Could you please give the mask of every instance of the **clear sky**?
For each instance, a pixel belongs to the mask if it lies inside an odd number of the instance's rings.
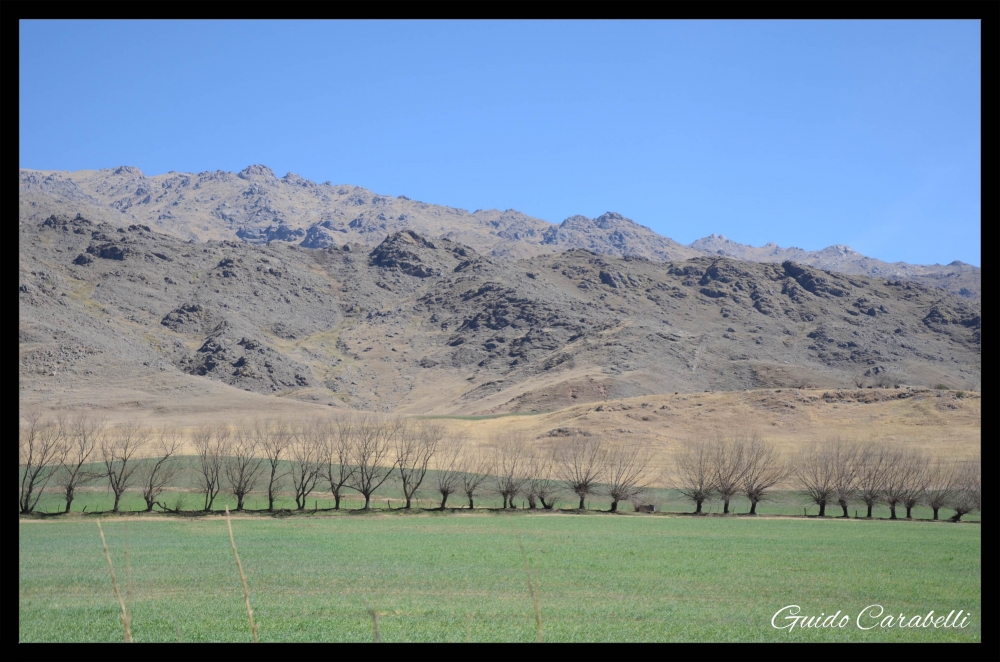
[[[152,175],[175,171],[238,170],[255,162],[315,180],[361,185],[374,191],[462,208],[512,208],[555,223],[577,213],[592,217],[612,209],[684,244],[714,232],[754,246],[770,241],[813,250],[840,243],[873,257],[917,263],[980,262],[980,27],[978,21],[580,21],[567,22],[23,21],[20,25],[20,166],[29,168],[71,170],[133,165]]]

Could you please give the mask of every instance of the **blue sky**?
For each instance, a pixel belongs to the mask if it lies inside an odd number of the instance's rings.
[[[882,260],[924,263],[963,261],[980,265],[980,29],[978,21],[583,21],[565,22],[23,21],[20,25],[20,166],[29,168],[71,170],[133,165],[150,174],[175,171],[239,170],[251,163],[267,164],[280,176],[291,170],[312,180],[361,185],[374,191],[469,209],[510,207],[555,223],[573,214],[595,216],[612,209],[684,244],[714,232],[754,246],[770,241],[814,250],[840,243]]]

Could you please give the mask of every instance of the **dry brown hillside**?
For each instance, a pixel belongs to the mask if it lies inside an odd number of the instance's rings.
[[[650,395],[797,386],[827,388],[896,384],[979,389],[981,326],[979,306],[961,297],[911,283],[846,276],[790,263],[775,265],[706,257],[668,263],[600,255],[582,249],[518,260],[488,257],[449,239],[430,240],[412,231],[394,233],[372,249],[355,243],[328,249],[307,249],[282,243],[186,242],[137,225],[121,228],[80,217],[21,224],[19,248],[19,375],[22,400],[29,403],[69,398],[107,404],[118,393],[166,407],[195,393],[254,393],[330,406],[421,415],[552,411],[575,404]]]

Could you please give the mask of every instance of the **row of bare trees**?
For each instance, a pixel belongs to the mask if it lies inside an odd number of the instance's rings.
[[[288,484],[292,488],[298,510],[304,509],[309,496],[326,480],[338,509],[346,487],[365,496],[365,508],[369,508],[372,495],[396,472],[402,485],[407,509],[423,482],[443,434],[440,426],[372,416],[358,416],[350,418],[308,421],[297,425],[274,421],[257,421],[233,426],[199,426],[190,435],[194,453],[194,472],[204,511],[211,510],[219,493],[225,489],[234,496],[241,511],[250,492],[266,488],[269,510],[273,510],[277,495]],[[132,488],[140,491],[150,512],[166,488],[175,482],[181,467],[176,460],[182,447],[182,435],[175,427],[154,431],[133,420],[109,426],[104,421],[83,416],[51,418],[31,411],[23,415],[19,431],[20,471],[19,512],[33,513],[45,488],[51,484],[59,485],[68,513],[79,487],[103,478],[114,498],[113,511],[118,513],[124,493]]]
[[[211,510],[215,499],[225,485],[237,500],[237,510],[243,510],[247,496],[254,491],[266,491],[269,510],[274,510],[276,498],[287,486],[293,492],[297,510],[304,510],[309,497],[325,483],[334,499],[334,508],[339,509],[346,489],[354,490],[363,496],[368,510],[373,493],[395,475],[401,485],[408,509],[428,471],[430,460],[444,436],[439,425],[371,415],[360,415],[335,419],[319,419],[290,424],[280,421],[255,421],[234,426],[203,426],[191,435],[196,457],[196,478],[205,511]]]
[[[911,518],[914,506],[925,505],[932,509],[934,520],[938,519],[940,508],[955,510],[954,520],[958,521],[963,515],[980,509],[980,463],[978,459],[958,461],[941,459],[933,460],[913,449],[876,442],[860,443],[836,438],[807,447],[789,462],[755,431],[744,431],[683,445],[676,455],[673,480],[674,487],[695,504],[695,512],[701,514],[704,502],[717,498],[723,502],[723,513],[729,513],[731,499],[740,494],[750,502],[750,513],[755,515],[758,502],[768,499],[778,487],[797,488],[809,502],[819,506],[819,516],[826,516],[827,505],[839,506],[847,518],[850,503],[862,503],[866,508],[866,517],[871,518],[874,507],[881,503],[889,507],[891,519],[898,519],[897,508],[905,508],[906,518]]]
[[[526,498],[530,508],[553,509],[558,495],[567,492],[578,498],[581,510],[589,496],[601,494],[610,497],[613,512],[621,502],[638,500],[649,479],[650,453],[640,445],[580,436],[548,449],[538,449],[522,435],[510,432],[496,435],[486,447],[470,447],[445,436],[440,424],[379,416],[371,414],[305,421],[294,425],[279,421],[251,421],[232,426],[200,426],[190,433],[194,479],[205,511],[210,511],[221,491],[231,493],[242,511],[251,492],[266,492],[269,511],[274,509],[277,496],[289,487],[299,510],[303,510],[311,493],[328,488],[337,510],[348,489],[361,495],[368,510],[373,494],[391,478],[400,486],[408,509],[421,489],[427,491],[426,478],[432,466],[437,470],[433,491],[440,495],[440,508],[445,508],[451,495],[461,495],[473,509],[477,498],[490,494],[502,496],[504,508],[514,508],[517,495]],[[48,418],[30,412],[23,417],[20,433],[21,461],[20,513],[31,513],[48,484],[58,484],[68,512],[79,487],[103,478],[114,497],[113,512],[119,511],[123,494],[132,488],[141,492],[148,512],[156,506],[169,510],[159,499],[168,486],[177,483],[182,436],[175,427],[154,431],[132,420],[111,426],[90,417]]]
[[[124,492],[135,487],[139,488],[149,511],[166,487],[174,481],[179,469],[172,460],[182,448],[182,438],[178,430],[164,427],[156,433],[134,421],[127,421],[109,427],[105,421],[84,416],[50,418],[36,412],[28,412],[23,415],[19,431],[19,453],[20,477],[19,512],[26,514],[34,511],[45,488],[51,483],[60,491],[65,503],[65,512],[69,512],[80,488],[99,479],[105,479],[114,499],[113,509],[117,513]],[[151,459],[143,459],[147,453]]]
[[[267,492],[268,510],[273,510],[277,496],[289,487],[299,510],[304,510],[310,494],[328,488],[337,510],[348,489],[361,495],[368,510],[373,494],[392,478],[401,488],[407,510],[425,484],[431,466],[436,470],[435,490],[444,509],[452,495],[461,495],[473,509],[476,499],[489,493],[501,496],[504,508],[513,508],[519,494],[534,508],[552,509],[560,495],[572,494],[584,510],[588,496],[608,496],[612,513],[622,501],[637,503],[650,481],[651,453],[642,445],[613,438],[580,435],[543,449],[515,431],[496,435],[487,447],[471,447],[445,437],[442,427],[432,422],[361,414],[289,424],[281,421],[252,421],[233,426],[202,426],[191,432],[194,472],[204,511],[210,511],[222,490],[232,494],[240,511],[252,492]],[[695,512],[701,514],[704,502],[718,498],[728,514],[733,497],[742,496],[749,500],[751,514],[779,488],[796,488],[825,515],[827,506],[839,506],[845,518],[851,503],[864,503],[869,518],[876,504],[888,505],[892,520],[903,507],[909,519],[915,505],[928,505],[937,519],[940,508],[953,509],[955,520],[980,508],[980,461],[933,461],[914,450],[882,443],[860,443],[835,439],[808,447],[789,463],[753,429],[682,446],[676,454],[672,485],[695,504]],[[118,512],[123,494],[133,488],[141,492],[148,512],[154,508],[167,487],[176,483],[183,436],[174,427],[154,431],[132,420],[111,426],[89,417],[51,418],[28,412],[20,424],[20,513],[32,513],[48,484],[57,485],[68,513],[79,487],[103,477],[114,498],[113,511]]]
[[[957,522],[963,515],[981,509],[981,474],[979,458],[960,460],[938,458],[932,459],[915,449],[874,442],[861,443],[836,438],[810,447],[800,454],[795,466],[795,476],[802,491],[811,502],[819,506],[819,516],[825,516],[827,504],[841,507],[842,517],[848,517],[849,503],[862,503],[866,509],[866,517],[870,518],[874,507],[880,503],[889,507],[891,519],[898,519],[898,509],[905,509],[905,517],[910,520],[914,506],[925,505],[931,508],[935,521],[943,507],[956,511],[952,518]]]
[[[731,500],[738,495],[746,497],[751,503],[750,514],[756,514],[757,504],[768,499],[772,493],[789,475],[790,469],[775,448],[762,439],[758,433],[751,431],[725,436],[719,436],[710,441],[689,443],[681,447],[675,457],[674,486],[689,500],[695,503],[696,513],[701,513],[705,502],[717,497],[723,501],[724,513],[729,513]]]
[[[522,434],[508,432],[494,436],[488,448],[466,454],[451,448],[444,464],[455,468],[439,473],[438,489],[442,496],[441,508],[446,503],[447,495],[459,489],[468,499],[470,509],[479,490],[488,491],[502,496],[503,508],[514,508],[516,496],[521,495],[526,499],[529,508],[553,509],[560,494],[568,492],[579,498],[579,508],[584,510],[588,496],[605,495],[611,499],[610,511],[616,511],[621,501],[636,501],[648,484],[651,454],[642,445],[579,435],[553,447],[539,448],[529,443]]]

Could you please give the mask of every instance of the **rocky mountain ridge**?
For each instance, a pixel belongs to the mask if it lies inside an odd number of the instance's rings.
[[[381,196],[361,187],[312,182],[290,172],[280,179],[266,166],[252,165],[239,172],[170,173],[148,177],[137,168],[126,166],[95,171],[60,172],[22,169],[19,174],[19,221],[39,223],[50,216],[83,214],[87,219],[123,226],[142,224],[182,239],[199,241],[239,239],[250,244],[281,242],[317,249],[356,243],[373,248],[389,234],[409,229],[431,239],[441,237],[467,245],[481,254],[513,260],[582,249],[609,256],[640,257],[665,263],[713,254],[766,263],[793,261],[818,268],[869,277],[903,279],[945,289],[977,302],[981,295],[981,269],[957,261],[945,266],[882,262],[855,252],[843,245],[816,251],[779,247],[772,243],[755,249],[714,234],[684,246],[612,211],[594,219],[575,215],[555,225],[514,210],[478,210],[474,212],[416,201],[404,196]]]

